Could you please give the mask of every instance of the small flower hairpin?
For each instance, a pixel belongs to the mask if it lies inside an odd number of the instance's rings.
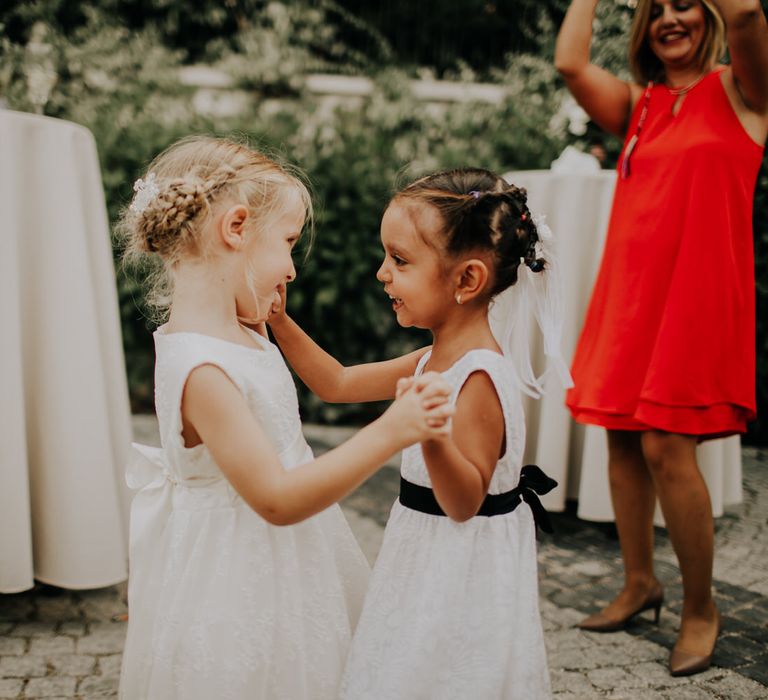
[[[132,212],[139,215],[143,213],[154,198],[158,195],[160,190],[156,182],[156,177],[154,171],[147,176],[146,181],[140,178],[136,180],[133,188],[135,193],[134,197],[129,207]]]

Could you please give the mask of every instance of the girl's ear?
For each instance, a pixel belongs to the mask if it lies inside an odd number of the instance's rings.
[[[217,228],[218,235],[223,244],[228,248],[234,250],[240,250],[245,243],[246,225],[249,216],[247,207],[241,204],[233,206],[226,210],[219,220]]]
[[[489,270],[485,262],[479,259],[469,259],[461,263],[458,272],[458,280],[454,295],[461,298],[461,303],[465,303],[475,298],[482,293],[488,283],[490,276]]]

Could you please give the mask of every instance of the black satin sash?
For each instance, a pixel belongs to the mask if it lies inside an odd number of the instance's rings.
[[[546,532],[552,533],[553,529],[548,515],[539,499],[539,495],[544,495],[556,487],[557,482],[549,477],[536,465],[527,465],[522,468],[520,481],[514,489],[500,494],[488,494],[483,501],[477,515],[489,517],[514,511],[521,502],[525,501],[532,510],[536,525]],[[399,499],[400,503],[407,508],[432,515],[446,516],[439,504],[432,489],[414,484],[401,477]]]

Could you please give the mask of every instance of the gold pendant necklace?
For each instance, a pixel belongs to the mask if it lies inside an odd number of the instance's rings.
[[[687,85],[678,88],[674,88],[666,85],[665,86],[669,93],[674,96],[678,96],[686,94],[702,81],[705,76],[710,72],[708,71],[703,71],[697,78]]]

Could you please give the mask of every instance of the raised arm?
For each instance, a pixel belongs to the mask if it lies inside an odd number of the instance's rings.
[[[182,400],[182,413],[186,431],[195,433],[194,443],[202,441],[223,473],[247,504],[270,523],[277,525],[293,524],[322,511],[352,491],[398,451],[406,446],[438,435],[446,429],[446,420],[454,410],[445,402],[451,388],[437,375],[425,376],[421,383],[396,400],[380,418],[362,429],[348,441],[311,462],[287,471],[283,468],[273,445],[238,389],[223,371],[213,365],[204,365],[190,372]]]
[[[419,360],[427,348],[421,349],[392,360],[345,367],[321,348],[286,314],[270,317],[270,327],[275,339],[290,365],[306,385],[323,401],[335,403],[360,402],[391,399],[395,396],[397,380],[414,374]]]
[[[712,0],[720,11],[726,24],[727,41],[732,67],[734,82],[746,108],[764,117],[768,117],[768,25],[759,0]]]
[[[572,0],[558,34],[555,50],[555,67],[563,77],[570,91],[577,101],[595,122],[608,132],[623,136],[629,120],[632,106],[641,94],[640,86],[622,81],[618,77],[590,62],[590,50],[592,38],[592,25],[598,0]]]

